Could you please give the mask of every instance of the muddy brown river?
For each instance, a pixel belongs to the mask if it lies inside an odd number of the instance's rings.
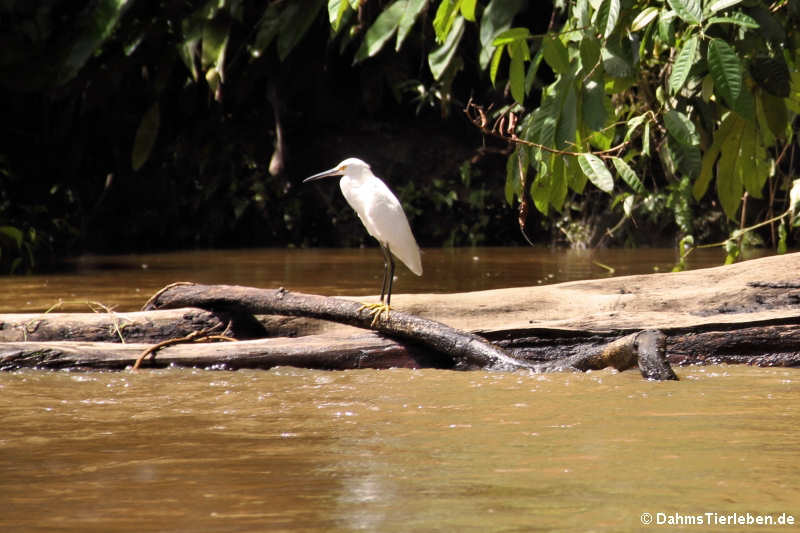
[[[796,531],[800,526],[800,369],[730,366],[676,367],[680,382],[647,382],[636,372],[599,371],[582,374],[545,374],[392,369],[328,372],[283,367],[265,371],[209,371],[173,368],[135,373],[18,371],[0,374],[0,532],[96,532],[581,531]],[[258,250],[80,258],[71,272],[45,276],[0,278],[1,312],[43,311],[57,304],[61,309],[87,311],[87,300],[124,310],[137,309],[153,291],[170,282],[234,283],[331,294],[375,294],[381,281],[379,250]],[[425,250],[423,278],[399,271],[395,292],[450,292],[548,283],[608,275],[594,260],[627,274],[669,270],[675,259],[672,250],[606,251],[593,255],[562,251],[485,249]],[[715,251],[693,257],[692,267],[717,266],[723,258]]]

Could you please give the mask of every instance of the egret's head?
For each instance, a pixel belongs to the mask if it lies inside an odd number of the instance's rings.
[[[311,176],[303,180],[303,183],[331,176],[341,176],[346,174],[352,177],[356,178],[360,177],[363,171],[371,169],[369,165],[360,159],[351,157],[344,160],[335,167]]]

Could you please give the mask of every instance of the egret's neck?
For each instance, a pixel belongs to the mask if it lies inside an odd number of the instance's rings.
[[[361,185],[366,181],[373,177],[373,175],[368,167],[361,168],[357,167],[355,168],[349,168],[343,178],[349,180],[355,185]]]

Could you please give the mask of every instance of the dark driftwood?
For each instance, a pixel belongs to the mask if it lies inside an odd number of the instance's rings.
[[[686,327],[664,328],[660,330],[666,335],[666,357],[670,364],[750,364],[762,366],[800,366],[800,316],[733,323],[711,323]],[[555,357],[582,357],[589,353],[595,352],[621,336],[636,332],[629,330],[597,331],[581,331],[550,328],[528,328],[520,329],[498,330],[478,333],[515,356],[530,361],[548,361]]]
[[[422,345],[452,359],[456,369],[482,368],[500,370],[526,369],[541,372],[556,369],[579,369],[615,367],[621,370],[635,365],[640,352],[639,333],[617,341],[614,347],[567,358],[545,365],[537,365],[513,357],[479,336],[461,331],[441,323],[405,313],[394,311],[387,317],[383,315],[375,322],[370,314],[361,310],[361,304],[347,300],[290,292],[283,289],[270,290],[247,287],[219,285],[213,286],[179,283],[164,288],[151,298],[144,309],[153,309],[194,306],[225,313],[248,314],[277,314],[295,316],[306,316],[374,329],[388,336]],[[642,368],[643,375],[650,379],[677,379],[665,359],[663,347],[663,335],[650,332],[644,336],[653,339],[660,335],[661,351],[653,349],[653,341],[641,345],[642,358],[648,362]],[[623,362],[619,355],[625,349],[630,356]]]
[[[547,372],[572,369],[584,371],[612,367],[622,371],[638,365],[643,378],[657,380],[679,380],[666,359],[666,337],[663,332],[656,330],[646,330],[627,335],[610,342],[601,349],[588,350],[581,354],[577,354],[537,364],[535,367],[538,372]]]
[[[188,341],[195,340],[199,331],[229,330],[254,331],[252,313],[306,315],[366,327],[372,326],[372,317],[353,301],[274,290],[227,286],[203,286],[183,283],[170,286],[157,293],[146,306],[150,311],[120,315],[116,314],[26,317],[6,320],[7,324],[39,325],[23,330],[24,335],[36,333],[39,341],[48,331],[54,339],[72,338],[73,342],[31,342],[0,342],[0,370],[27,367],[50,368],[123,368],[139,362],[162,343],[164,347],[145,366],[185,365],[219,368],[267,367],[283,365],[330,369],[403,367],[480,368],[511,370],[526,369],[538,372],[598,369],[610,366],[623,370],[639,364],[644,376],[651,379],[677,379],[665,360],[663,351],[649,349],[643,338],[658,339],[663,347],[663,334],[656,332],[633,333],[601,347],[552,361],[532,362],[515,358],[478,336],[460,331],[440,323],[395,311],[378,321],[378,331],[407,342],[398,343],[374,334],[364,334],[347,338],[309,335],[299,339],[284,338],[217,344],[176,344],[163,340],[164,322],[169,318],[193,324],[197,329],[185,335],[185,327],[168,330]],[[145,323],[152,325],[150,344],[131,343],[125,333],[131,331],[141,339]],[[182,306],[186,304],[205,307],[206,311],[193,308],[153,310],[157,307]],[[101,337],[104,343],[74,341]],[[79,332],[79,324],[85,324],[85,331]],[[243,321],[247,327],[236,324],[237,320]]]
[[[196,307],[226,313],[258,315],[275,314],[318,318],[374,330],[394,338],[404,339],[421,344],[437,352],[446,354],[454,360],[456,369],[483,368],[501,370],[511,370],[523,368],[534,368],[528,362],[511,357],[502,350],[476,335],[460,331],[441,323],[396,311],[392,311],[387,318],[384,313],[373,327],[373,317],[360,303],[341,299],[290,292],[284,289],[260,289],[240,286],[179,283],[163,288],[145,305],[145,310],[190,307]]]
[[[324,335],[314,335],[296,339],[281,338],[219,343],[175,344],[160,351],[157,358],[145,360],[144,367],[186,366],[217,369],[264,368],[283,366],[336,370],[364,368],[453,368],[453,362],[442,355],[419,349],[413,345],[397,343],[374,333],[366,332],[356,336],[333,339]],[[57,369],[97,369],[118,370],[131,367],[140,355],[153,345],[147,344],[98,343],[70,341],[18,342],[0,343],[0,370],[12,370],[22,368]],[[629,335],[614,341],[601,350],[578,356],[529,365],[530,370],[537,372],[601,369],[610,366],[623,370],[639,365],[642,375],[649,379],[677,379],[660,351],[651,347],[664,344],[661,332],[649,331]]]

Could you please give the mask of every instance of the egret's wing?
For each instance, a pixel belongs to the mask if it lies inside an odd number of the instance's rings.
[[[374,229],[369,232],[381,242],[387,245],[392,253],[398,258],[416,275],[422,275],[423,271],[421,261],[420,251],[404,212],[399,202],[395,197],[394,202],[390,202],[382,206],[379,213],[374,213],[378,209],[368,211],[370,222]]]
[[[399,200],[379,178],[374,177],[366,183],[356,188],[343,187],[342,191],[348,202],[358,214],[367,231],[381,243],[388,246],[391,252],[398,258],[416,275],[422,275],[422,267],[419,249]]]

